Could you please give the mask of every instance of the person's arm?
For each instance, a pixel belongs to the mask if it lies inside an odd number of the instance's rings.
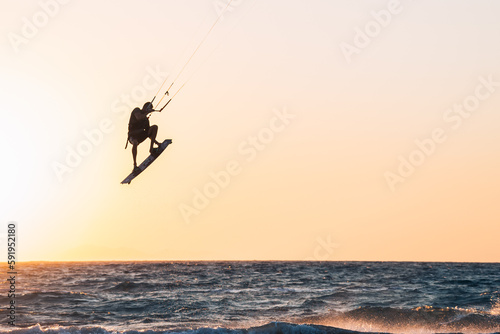
[[[142,110],[140,111],[135,113],[135,116],[137,120],[142,120],[146,118],[150,113],[158,111],[156,110],[152,110],[148,112],[143,112]]]

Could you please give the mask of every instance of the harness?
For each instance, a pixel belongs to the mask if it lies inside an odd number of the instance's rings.
[[[150,127],[149,118],[147,117],[141,120],[136,120],[138,119],[134,116],[136,112],[140,112],[141,108],[135,108],[132,112],[129,120],[128,127],[128,131],[126,144],[125,149],[128,147],[128,143],[130,138],[131,138],[135,137],[129,133],[134,132],[141,130],[148,132]]]

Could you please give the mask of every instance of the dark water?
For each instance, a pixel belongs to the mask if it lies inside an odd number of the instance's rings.
[[[94,333],[152,331],[156,333],[179,331],[204,334],[219,332],[224,333],[341,333],[340,328],[358,331],[413,333],[449,333],[453,332],[476,333],[500,333],[500,264],[449,263],[329,262],[152,262],[102,263],[28,263],[18,265],[16,305],[16,333]],[[15,330],[7,324],[8,281],[3,281],[0,299],[0,332]]]

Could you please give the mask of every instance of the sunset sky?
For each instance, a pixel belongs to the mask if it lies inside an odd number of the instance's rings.
[[[18,260],[305,260],[500,261],[498,249],[500,199],[500,86],[499,1],[473,0],[363,1],[234,0],[171,89],[171,94],[187,83],[163,112],[153,114],[149,121],[159,126],[159,140],[170,138],[174,141],[156,162],[129,185],[119,184],[132,170],[131,146],[124,150],[129,115],[133,108],[151,100],[166,77],[169,86],[217,18],[229,0],[123,0],[109,1],[51,0],[23,1],[1,0],[0,82],[2,175],[0,208],[3,230],[11,220],[18,223]],[[149,140],[139,146],[139,162],[147,156]],[[1,231],[2,243],[5,249],[5,231]]]

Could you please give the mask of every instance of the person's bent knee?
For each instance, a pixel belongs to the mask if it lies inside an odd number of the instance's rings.
[[[152,125],[149,130],[149,135],[154,135],[156,134],[158,130],[158,126],[156,125]]]

